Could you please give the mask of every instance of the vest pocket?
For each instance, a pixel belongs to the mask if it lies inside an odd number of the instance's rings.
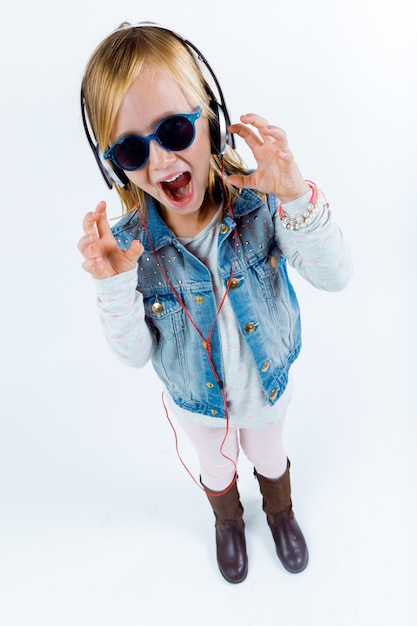
[[[299,337],[299,309],[297,300],[292,286],[288,278],[285,258],[274,256],[264,258],[262,262],[255,267],[264,304],[268,307],[269,320],[272,324],[272,328],[268,329],[278,338],[278,349],[281,359],[285,359],[293,348]]]
[[[144,297],[145,314],[147,322],[156,340],[156,346],[152,359],[155,370],[161,380],[172,393],[184,397],[189,395],[189,382],[186,362],[185,315],[181,305],[173,294],[154,294]]]

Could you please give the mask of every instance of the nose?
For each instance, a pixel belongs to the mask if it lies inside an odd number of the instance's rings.
[[[149,164],[151,168],[156,170],[164,168],[168,164],[175,159],[175,154],[173,151],[166,149],[161,146],[157,140],[153,139],[149,142]]]

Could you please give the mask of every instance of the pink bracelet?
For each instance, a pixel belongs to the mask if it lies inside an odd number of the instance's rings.
[[[304,228],[311,223],[318,212],[318,200],[319,190],[316,184],[307,180],[307,183],[312,191],[309,204],[307,208],[301,216],[295,217],[290,217],[285,214],[283,210],[282,202],[280,202],[278,209],[278,213],[284,227],[288,230],[298,230]]]

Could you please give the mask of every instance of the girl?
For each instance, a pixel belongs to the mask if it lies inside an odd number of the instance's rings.
[[[279,558],[288,572],[301,572],[309,562],[306,542],[292,511],[289,466],[283,443],[283,426],[290,395],[289,368],[299,354],[301,344],[299,307],[287,273],[287,262],[316,287],[328,290],[342,290],[351,278],[350,254],[319,187],[304,180],[294,160],[284,131],[254,113],[241,116],[240,123],[230,124],[221,89],[207,61],[194,46],[171,31],[151,24],[122,25],[99,45],[89,61],[82,84],[82,110],[86,133],[108,186],[115,185],[126,215],[110,230],[104,201],[85,216],[79,248],[84,258],[83,267],[94,279],[104,332],[112,350],[126,365],[141,367],[151,360],[164,386],[164,397],[168,413],[174,414],[195,447],[201,466],[201,482],[215,515],[217,561],[222,575],[231,583],[244,581],[248,569],[243,512],[236,483],[238,455],[240,446],[253,464],[263,499],[263,506]],[[257,170],[247,171],[234,146],[233,133],[242,137],[255,155]]]

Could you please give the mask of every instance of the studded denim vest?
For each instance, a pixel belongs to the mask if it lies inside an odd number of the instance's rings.
[[[216,313],[216,306],[210,272],[207,267],[184,247],[161,219],[154,199],[148,198],[146,213],[146,230],[137,211],[130,213],[119,221],[112,230],[119,247],[126,250],[134,239],[140,240],[144,247],[144,252],[138,262],[138,278],[137,289],[143,294],[146,320],[155,342],[152,360],[154,368],[176,403],[184,409],[216,417],[226,417],[220,383],[216,382],[204,343],[163,275],[161,267],[204,338],[206,339]],[[229,214],[222,220],[218,240],[218,267],[225,285],[230,281],[234,261],[235,229],[238,235],[236,263],[228,295],[239,327],[252,353],[266,401],[271,406],[280,398],[287,384],[289,367],[299,354],[301,343],[300,315],[296,296],[287,275],[286,260],[281,253],[274,229],[273,217],[277,209],[276,196],[267,196],[266,202],[256,193],[250,190],[242,190],[233,208],[233,220]],[[210,344],[211,358],[220,381],[223,380],[222,355],[219,332],[214,324]]]

